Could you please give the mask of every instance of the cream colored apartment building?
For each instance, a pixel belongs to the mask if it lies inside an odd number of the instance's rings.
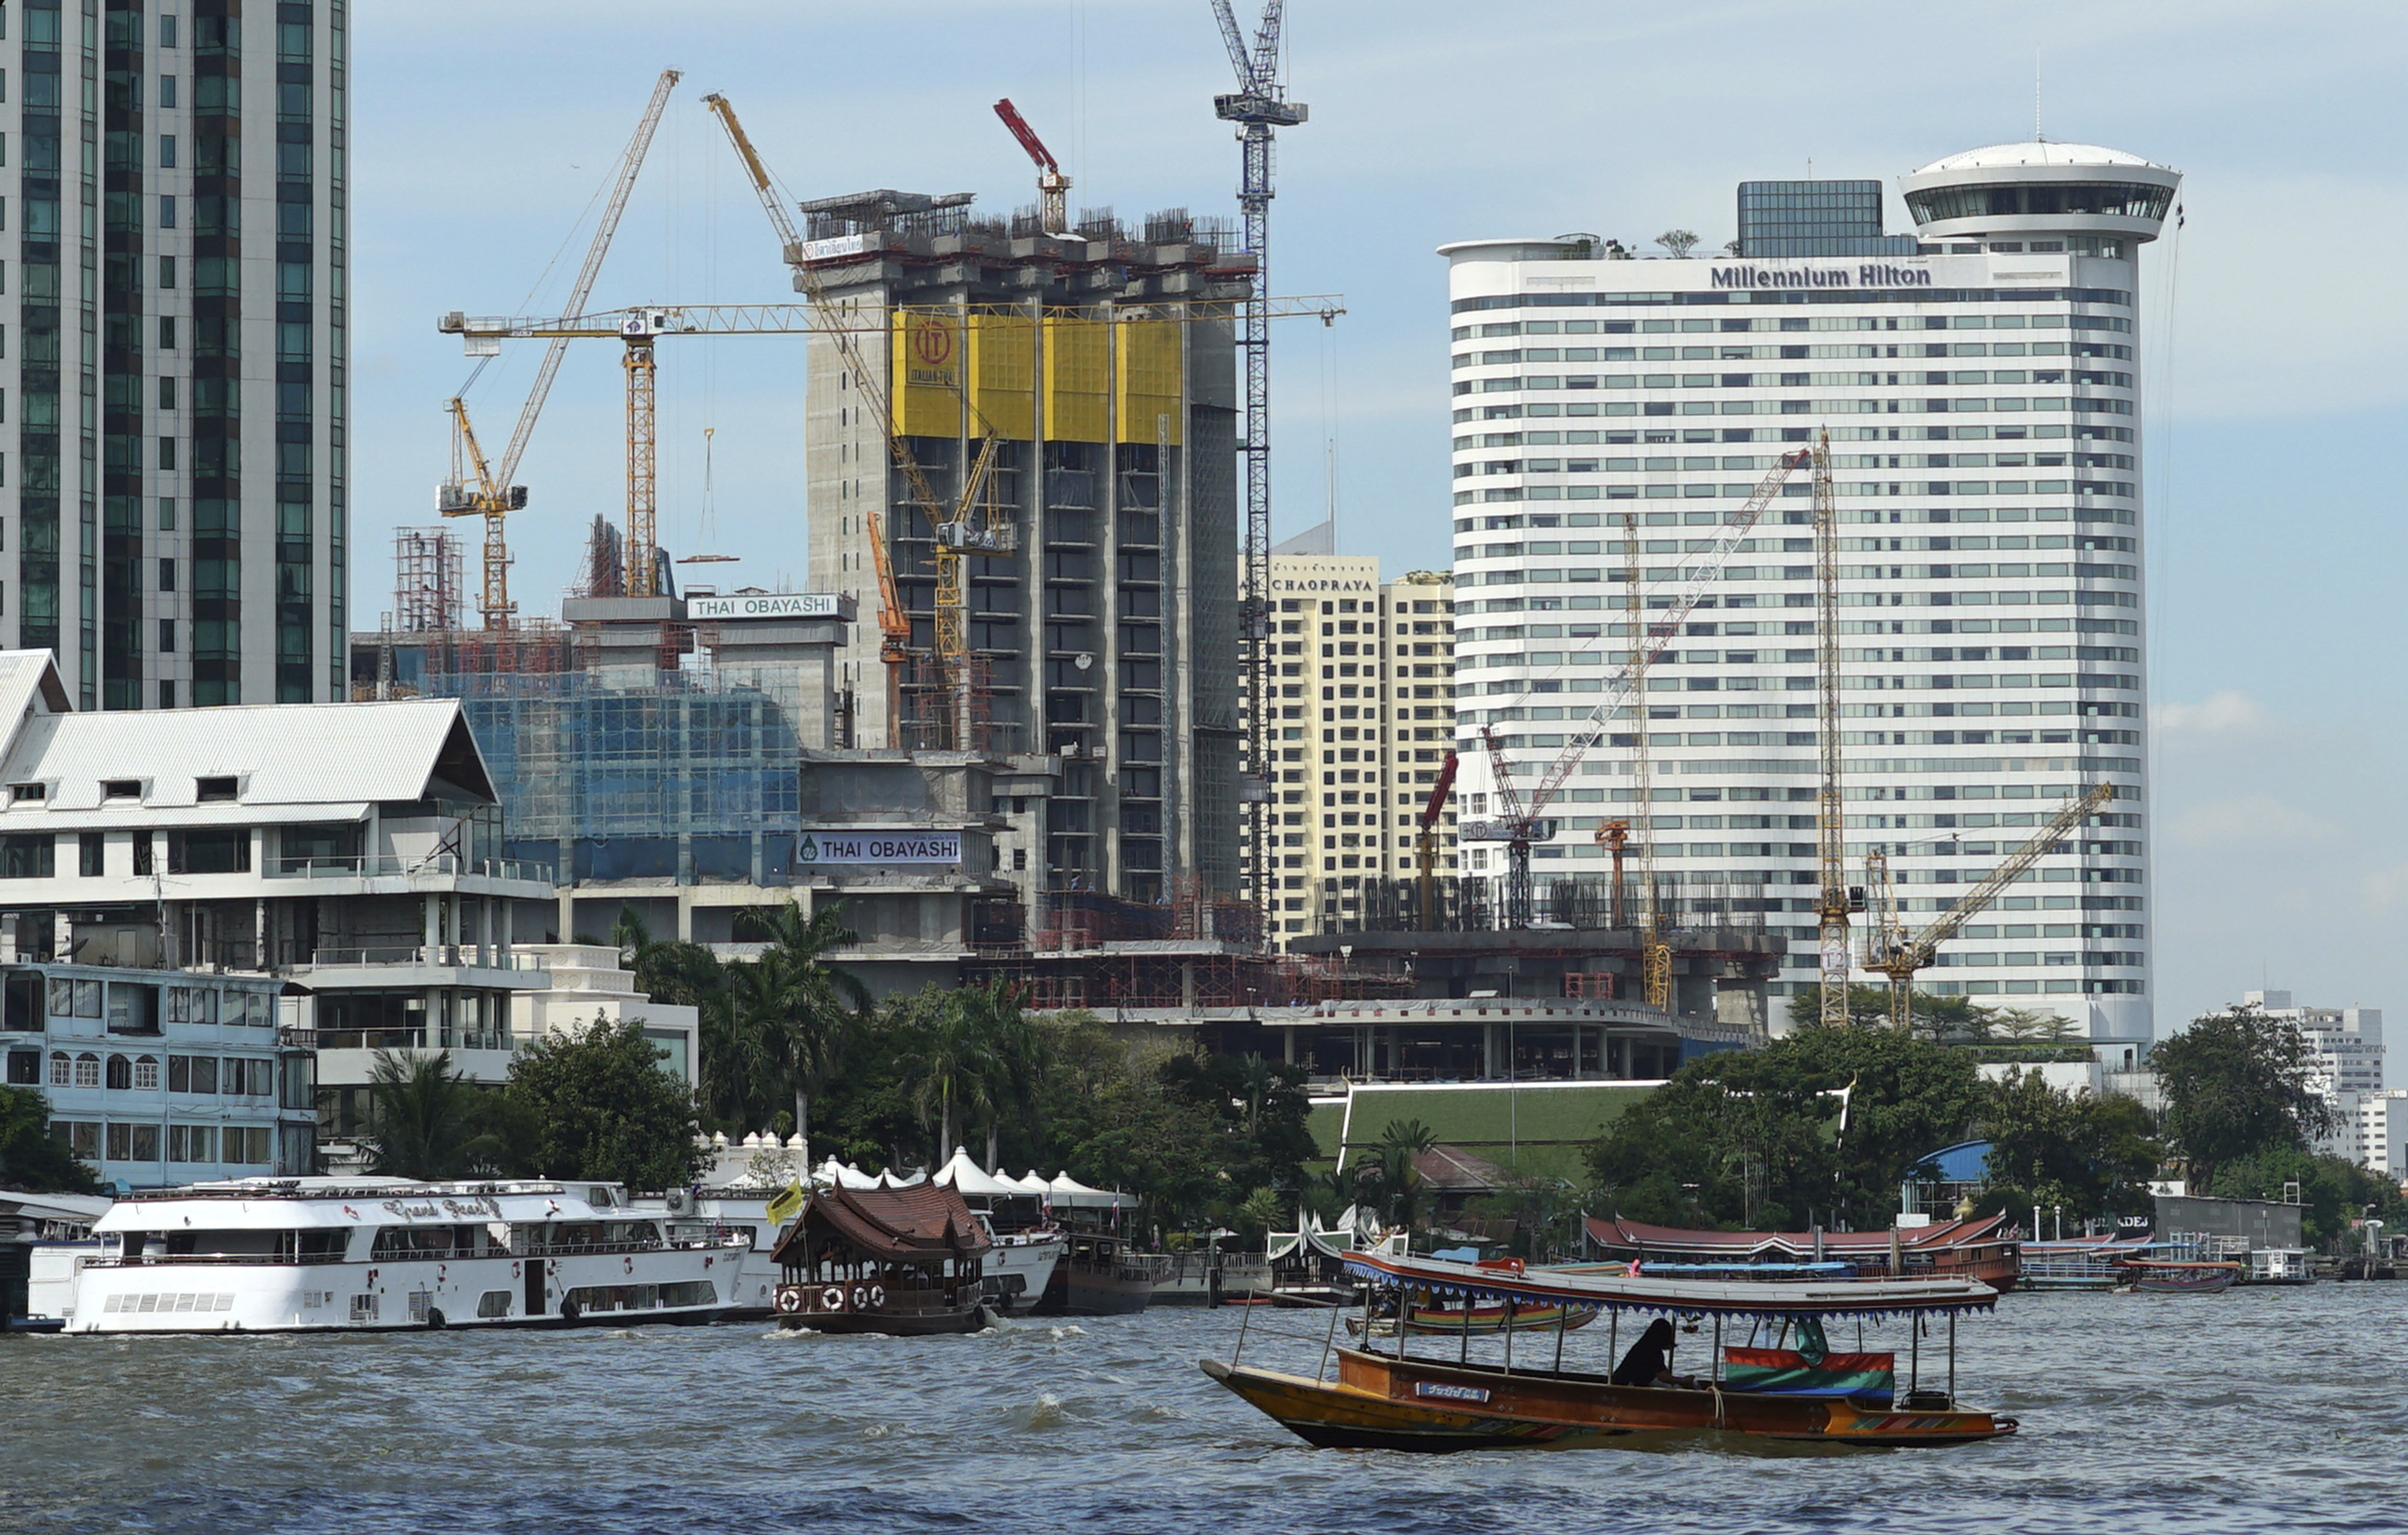
[[[1270,564],[1277,656],[1275,745],[1278,782],[1269,787],[1278,882],[1269,936],[1281,941],[1323,929],[1326,923],[1377,912],[1388,882],[1411,881],[1419,873],[1414,844],[1418,821],[1452,743],[1454,713],[1454,583],[1450,573],[1417,571],[1383,584],[1376,556],[1275,553]],[[1440,820],[1436,870],[1454,872],[1456,816],[1450,802]]]

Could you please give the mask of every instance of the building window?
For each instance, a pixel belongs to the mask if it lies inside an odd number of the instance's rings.
[[[198,778],[195,782],[196,800],[204,803],[235,801],[238,796],[238,781],[235,776]]]
[[[38,1050],[9,1051],[7,1059],[7,1082],[12,1085],[36,1086],[40,1085],[42,1054]]]
[[[85,878],[100,877],[104,874],[105,862],[106,834],[99,832],[86,832],[79,835],[79,876]]]
[[[141,780],[113,780],[102,782],[102,792],[105,799],[129,798],[140,798],[142,795]]]
[[[16,803],[41,802],[47,798],[47,784],[40,782],[22,782],[10,785],[10,799]]]
[[[49,879],[54,875],[54,839],[49,834],[18,834],[0,837],[0,879]]]
[[[156,1057],[143,1055],[136,1058],[133,1065],[133,1089],[138,1091],[158,1091],[160,1084],[160,1065]]]
[[[54,1087],[66,1087],[74,1084],[74,1062],[72,1057],[64,1054],[55,1054],[50,1056],[49,1079],[50,1084]]]
[[[132,1064],[127,1057],[118,1054],[111,1054],[107,1061],[107,1075],[106,1085],[110,1090],[130,1090],[133,1086]]]
[[[249,872],[251,868],[251,830],[237,827],[170,831],[169,838],[168,873],[179,874]]]
[[[99,1088],[102,1083],[102,1064],[98,1055],[93,1053],[84,1053],[75,1058],[74,1086],[80,1088]]]

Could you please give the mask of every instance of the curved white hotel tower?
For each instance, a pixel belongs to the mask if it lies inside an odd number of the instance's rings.
[[[1747,182],[1735,253],[1639,261],[1589,235],[1450,244],[1459,734],[1467,818],[1496,811],[1479,727],[1499,734],[1526,793],[1628,656],[1624,518],[1635,520],[1641,594],[1660,609],[1778,459],[1828,429],[1839,509],[1847,842],[1853,883],[1870,849],[1885,850],[1912,925],[1942,911],[2085,783],[2112,780],[2118,797],[1945,946],[1923,990],[2063,1015],[2114,1064],[2151,1037],[2137,308],[2139,248],[2157,236],[2180,184],[2176,172],[2111,150],[2036,141],[1960,153],[1900,179],[1915,236],[1883,237],[1877,182]],[[1795,474],[1650,676],[1643,704],[1653,768],[1652,818],[1635,817],[1629,710],[1568,782],[1534,865],[1541,917],[1555,885],[1607,876],[1599,824],[1623,815],[1654,839],[1659,882],[1707,910],[1758,909],[1795,940],[1779,994],[1814,981],[1816,718],[1811,476]],[[1501,877],[1503,848],[1465,841],[1462,872]]]

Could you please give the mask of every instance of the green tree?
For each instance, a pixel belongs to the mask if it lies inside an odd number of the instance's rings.
[[[1942,997],[1917,990],[1910,996],[1910,1021],[1917,1037],[1954,1043],[1977,1041],[1987,1038],[2005,1022],[2008,1015],[1975,1004],[1963,997]],[[1867,1029],[1888,1029],[1892,1026],[1890,989],[1886,984],[1852,983],[1849,988],[1849,1023]],[[1817,983],[1806,985],[1792,993],[1787,1008],[1793,1028],[1820,1026],[1821,986]]]
[[[2190,1168],[2192,1182],[2201,1189],[2214,1187],[2222,1164],[2276,1150],[2304,1150],[2330,1126],[2330,1111],[2312,1083],[2314,1054],[2297,1025],[2245,1007],[2197,1018],[2186,1029],[2157,1043],[2147,1057],[2166,1097],[2163,1129]]]
[[[2352,1222],[2372,1213],[2392,1233],[2408,1228],[2408,1202],[2394,1181],[2379,1177],[2344,1156],[2313,1155],[2297,1147],[2271,1147],[2223,1164],[2210,1191],[2217,1197],[2281,1201],[2294,1199],[2302,1206],[2303,1239],[2309,1246],[2333,1252],[2347,1245]]]
[[[2070,1095],[2050,1085],[2041,1072],[2010,1069],[2004,1080],[1993,1084],[1978,1129],[1990,1143],[1987,1188],[1976,1203],[1982,1211],[2026,1211],[2035,1206],[2060,1208],[2072,1219],[2147,1212],[2152,1206],[2146,1186],[2163,1155],[2146,1111],[2137,1100],[2121,1095]]]
[[[94,1169],[76,1157],[50,1133],[48,1098],[36,1089],[0,1085],[0,1186],[33,1193],[97,1194],[102,1187]]]
[[[453,1069],[449,1051],[419,1054],[378,1050],[369,1080],[371,1130],[363,1140],[371,1170],[380,1175],[432,1181],[494,1174],[501,1170],[509,1151],[498,1130],[494,1095]]]
[[[1255,1188],[1232,1212],[1228,1224],[1249,1249],[1260,1250],[1266,1244],[1270,1231],[1293,1217],[1287,1203],[1278,1192],[1268,1188]]]
[[[1412,1229],[1418,1224],[1425,1184],[1418,1158],[1437,1146],[1436,1133],[1417,1118],[1390,1122],[1383,1129],[1373,1153],[1374,1188],[1383,1220],[1393,1226]]]
[[[1801,1227],[1814,1220],[1862,1226],[1885,1220],[1896,1210],[1898,1186],[1929,1154],[1964,1139],[1985,1101],[1978,1072],[1962,1053],[1882,1027],[1801,1027],[1762,1050],[1716,1052],[1682,1067],[1666,1085],[1618,1117],[1589,1154],[1600,1200],[1627,1215],[1661,1224]]]
[[[659,1190],[687,1185],[710,1158],[694,1140],[699,1109],[691,1088],[660,1066],[666,1054],[644,1035],[639,1022],[596,1019],[580,1033],[553,1035],[520,1051],[511,1065],[507,1097],[516,1117],[523,1157],[538,1176],[620,1182],[638,1189]]]

